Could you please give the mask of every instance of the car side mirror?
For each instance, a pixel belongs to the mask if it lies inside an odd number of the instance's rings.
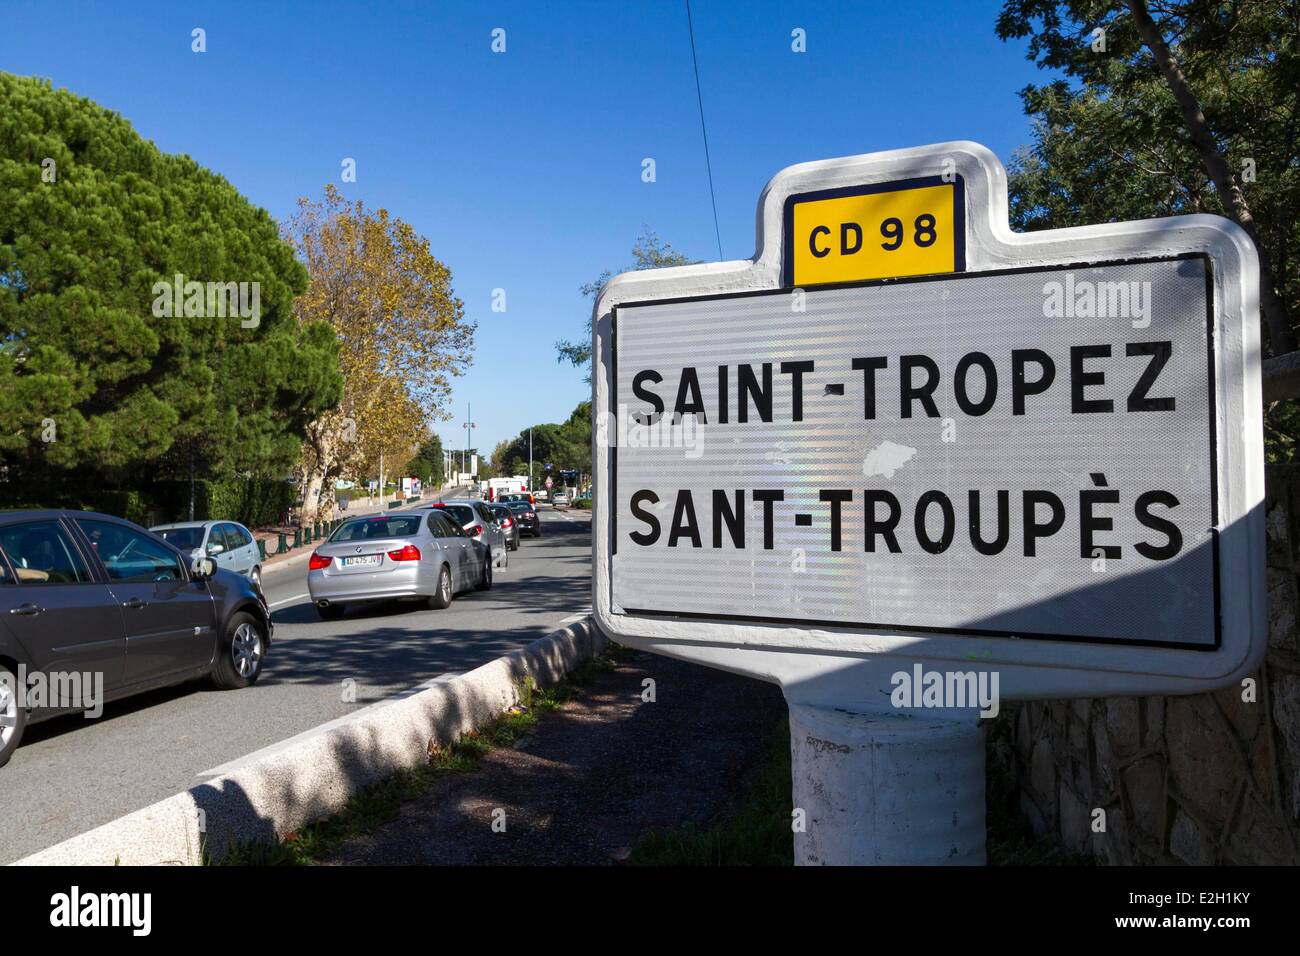
[[[216,563],[209,557],[198,557],[192,563],[191,570],[195,578],[202,580],[212,577],[216,571]]]
[[[210,555],[218,555],[224,551],[224,545],[215,543],[209,545],[206,552]]]

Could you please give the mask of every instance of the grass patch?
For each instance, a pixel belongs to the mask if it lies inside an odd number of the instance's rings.
[[[793,850],[790,748],[788,722],[783,720],[773,731],[750,790],[729,816],[707,827],[688,826],[671,833],[650,833],[637,844],[629,860],[633,865],[668,866],[788,866],[793,865]]]
[[[519,703],[478,730],[462,735],[448,747],[432,749],[427,764],[397,771],[393,775],[354,794],[340,814],[316,822],[288,836],[279,844],[250,843],[233,845],[221,861],[213,861],[204,854],[204,864],[235,865],[311,865],[349,839],[370,832],[396,818],[402,804],[418,798],[447,775],[474,772],[485,754],[498,747],[516,747],[533,731],[540,718],[576,696],[577,689],[614,666],[613,661],[600,657],[584,663],[563,681],[549,688],[540,689],[530,677],[519,686]]]

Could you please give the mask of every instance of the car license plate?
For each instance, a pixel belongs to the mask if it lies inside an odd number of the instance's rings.
[[[342,559],[342,565],[345,567],[353,567],[376,566],[380,565],[382,561],[382,555],[362,555],[364,556],[347,557]]]

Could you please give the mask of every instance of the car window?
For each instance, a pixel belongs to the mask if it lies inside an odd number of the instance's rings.
[[[230,548],[224,531],[225,525],[213,525],[209,531],[206,548],[209,555],[228,552]],[[220,551],[216,550],[219,545]]]
[[[530,509],[531,505],[526,501],[516,501],[510,503],[507,507],[512,511],[525,511]]]
[[[78,518],[77,523],[90,540],[94,551],[104,565],[110,579],[128,583],[179,580],[185,576],[178,556],[154,537],[114,523],[90,519]]]
[[[371,517],[353,519],[340,526],[329,538],[329,542],[344,542],[397,537],[409,537],[419,533],[421,518],[417,515],[403,515],[399,516]]]
[[[470,507],[462,505],[446,505],[442,510],[456,522],[462,526],[474,520],[474,513]]]
[[[240,548],[244,545],[237,526],[231,523],[224,523],[219,526],[222,532],[226,549],[229,552]]]
[[[480,519],[488,523],[492,522],[492,516],[485,505],[479,504],[475,509]]]
[[[203,533],[202,527],[183,527],[185,528],[166,529],[155,532],[170,544],[184,551],[191,551],[200,547],[202,543]]]
[[[450,537],[450,534],[447,521],[443,515],[437,512],[431,512],[427,519],[427,528],[434,537],[443,538]]]
[[[11,525],[0,529],[0,547],[11,561],[18,584],[65,584],[89,581],[91,577],[83,559],[64,530],[57,521],[50,520]]]
[[[233,535],[234,547],[239,548],[246,547],[252,544],[253,540],[250,533],[241,525],[232,524],[228,526],[228,537]]]

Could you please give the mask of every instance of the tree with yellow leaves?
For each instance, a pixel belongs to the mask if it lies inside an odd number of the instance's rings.
[[[475,326],[464,319],[463,304],[452,292],[450,270],[430,252],[428,240],[385,209],[369,210],[360,201],[349,202],[330,184],[321,202],[300,198],[298,211],[286,227],[286,239],[293,244],[310,275],[309,288],[294,302],[298,322],[328,321],[339,339],[344,393],[340,406],[309,425],[298,470],[304,486],[304,522],[333,509],[334,483],[340,477],[363,478],[379,469],[380,455],[394,471],[407,460],[434,420],[445,418],[452,377],[462,374],[471,359]]]

